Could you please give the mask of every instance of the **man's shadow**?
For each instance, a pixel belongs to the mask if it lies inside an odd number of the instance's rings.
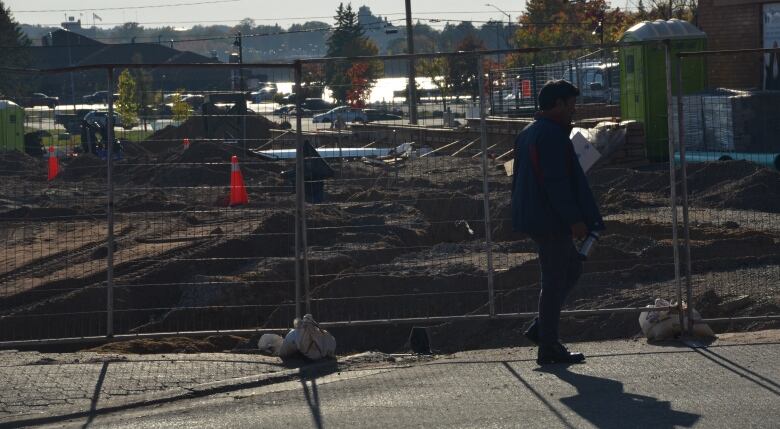
[[[561,399],[562,403],[598,428],[650,427],[659,428],[692,427],[701,415],[672,410],[670,401],[659,400],[653,397],[626,393],[622,383],[615,380],[580,374],[569,371],[565,365],[540,367],[534,370],[552,374],[571,385],[577,389],[577,395]]]

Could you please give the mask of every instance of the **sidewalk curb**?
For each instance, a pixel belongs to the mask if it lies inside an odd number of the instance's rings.
[[[114,399],[91,410],[73,411],[72,407],[61,407],[47,410],[40,413],[21,414],[0,418],[0,428],[7,428],[58,422],[71,419],[93,416],[134,408],[166,403],[184,399],[190,399],[230,391],[279,383],[299,378],[303,378],[330,373],[338,370],[338,362],[334,360],[306,365],[298,368],[257,375],[241,377],[199,384],[185,388],[174,388],[152,393]]]

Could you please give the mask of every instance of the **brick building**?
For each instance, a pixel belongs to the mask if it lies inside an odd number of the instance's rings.
[[[697,21],[699,28],[707,34],[707,50],[723,50],[757,48],[764,48],[766,33],[770,28],[765,25],[765,14],[772,14],[774,10],[780,11],[780,0],[776,3],[764,2],[757,0],[699,0]],[[760,89],[764,87],[765,67],[763,55],[753,53],[727,56],[707,56],[707,65],[709,86],[742,89]]]

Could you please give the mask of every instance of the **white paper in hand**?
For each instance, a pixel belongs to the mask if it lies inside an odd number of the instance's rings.
[[[588,140],[585,133],[588,132],[578,128],[574,128],[570,135],[574,148],[575,153],[584,172],[587,172],[598,160],[602,156],[595,148]]]

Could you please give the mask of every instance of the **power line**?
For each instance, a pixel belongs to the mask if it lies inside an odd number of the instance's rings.
[[[243,35],[244,38],[265,37],[271,36],[293,34],[317,32],[330,30],[334,28],[332,25],[331,26],[323,27],[309,29],[293,30],[274,32],[256,33]],[[164,41],[167,43],[182,43],[234,39],[236,34],[231,33],[217,36],[207,36],[184,39],[170,39]],[[381,20],[370,23],[363,24],[363,26],[370,26],[387,22],[400,21],[404,21],[401,18],[387,21]],[[127,37],[117,37],[113,38],[90,38],[97,41],[106,40],[128,39]],[[37,48],[67,48],[67,46],[30,46]],[[19,49],[28,47],[12,46],[0,46],[0,48]],[[115,44],[108,44],[108,46],[129,45],[134,43],[117,43]],[[148,38],[155,43],[155,36],[146,36],[142,38]]]
[[[75,12],[98,11],[121,10],[142,9],[159,8],[163,8],[198,5],[211,4],[228,3],[242,1],[240,0],[212,0],[208,1],[191,2],[183,3],[179,3],[160,5],[130,6],[120,7],[93,8],[81,9],[61,9],[39,10],[19,10],[11,11],[15,14],[20,13],[42,13],[65,12]]]

